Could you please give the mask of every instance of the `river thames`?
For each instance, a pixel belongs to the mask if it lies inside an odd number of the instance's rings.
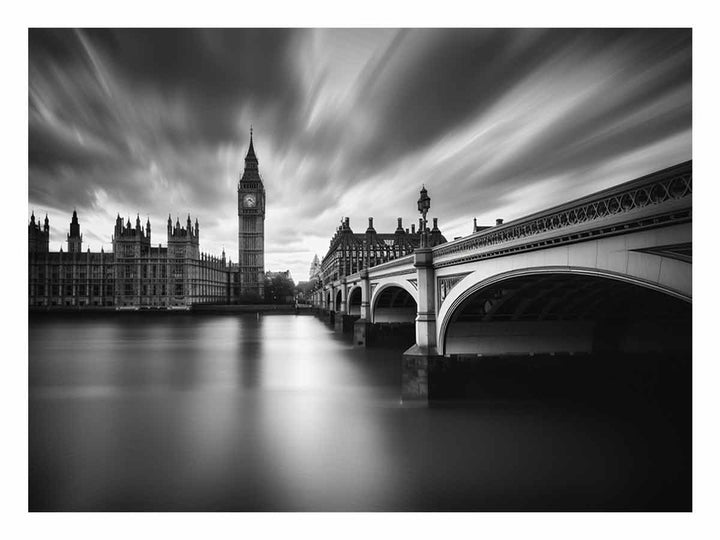
[[[619,392],[604,381],[599,393],[607,398],[577,402],[511,393],[467,401],[441,401],[424,408],[400,403],[400,358],[403,347],[352,348],[350,337],[338,334],[314,316],[300,315],[133,314],[31,315],[29,322],[29,508],[33,511],[444,511],[499,510],[689,510],[691,506],[691,433],[689,388],[662,393],[662,398]]]

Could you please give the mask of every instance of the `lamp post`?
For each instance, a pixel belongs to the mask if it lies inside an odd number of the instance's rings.
[[[422,216],[422,222],[421,241],[420,245],[423,249],[428,247],[427,227],[427,223],[426,216],[428,211],[430,207],[430,203],[431,199],[427,194],[424,184],[420,192],[420,197],[417,202],[418,204],[418,210]]]

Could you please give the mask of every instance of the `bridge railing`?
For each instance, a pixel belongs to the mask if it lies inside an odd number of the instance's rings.
[[[692,197],[692,160],[661,171],[615,186],[589,196],[566,203],[458,240],[444,244],[433,248],[433,257],[435,258],[540,235],[584,224],[590,224],[625,214],[637,213],[638,209],[662,205],[668,202]]]

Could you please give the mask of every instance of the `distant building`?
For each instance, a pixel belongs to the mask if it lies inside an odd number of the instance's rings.
[[[473,218],[473,229],[472,233],[474,233],[489,229],[493,227],[494,226],[488,225],[477,225],[477,218]],[[499,218],[497,219],[496,220],[496,226],[502,225],[503,221],[503,219]]]
[[[294,282],[289,269],[285,271],[272,272],[274,271],[269,271],[265,273],[266,279],[272,279],[276,277],[281,277],[286,279],[294,283]]]
[[[416,232],[414,223],[409,230],[402,227],[402,218],[398,218],[396,231],[389,233],[378,233],[373,226],[373,217],[368,219],[368,227],[364,233],[355,233],[351,230],[349,218],[343,218],[332,239],[326,256],[322,260],[320,273],[322,282],[326,283],[354,273],[363,269],[378,265],[412,253],[420,244],[420,226]],[[437,218],[433,218],[433,227],[429,232],[430,246],[438,245],[447,242],[438,227]]]
[[[46,216],[44,228],[41,232],[32,215],[29,227],[29,307],[62,307],[113,306],[117,308],[185,308],[198,303],[226,303],[231,301],[231,271],[223,253],[221,259],[199,252],[199,225],[197,219],[193,228],[189,215],[186,227],[181,227],[178,219],[174,227],[169,216],[167,227],[167,247],[151,246],[151,227],[149,219],[143,229],[138,215],[134,228],[129,218],[127,222],[118,215],[112,237],[113,252],[82,252],[82,237],[77,213],[73,212],[67,243],[68,252],[50,253],[48,248],[49,222]]]

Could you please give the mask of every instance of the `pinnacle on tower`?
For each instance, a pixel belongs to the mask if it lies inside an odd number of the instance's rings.
[[[248,151],[245,158],[245,165],[246,169],[251,168],[256,169],[258,164],[258,160],[254,150],[253,137],[253,129],[251,125],[250,132],[250,141]]]

